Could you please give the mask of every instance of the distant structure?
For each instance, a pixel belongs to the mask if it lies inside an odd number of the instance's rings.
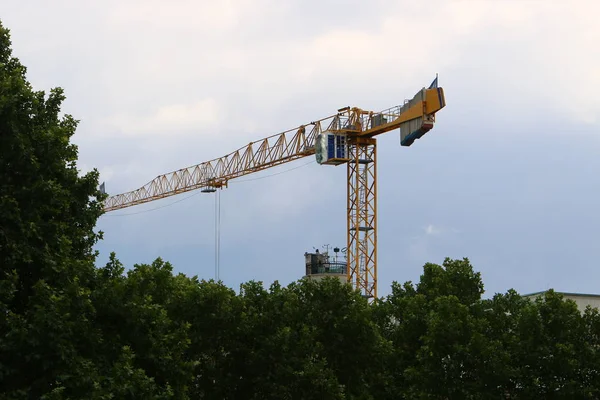
[[[325,277],[333,277],[338,278],[341,282],[346,283],[348,282],[347,271],[347,262],[344,256],[339,256],[340,249],[336,247],[333,249],[334,253],[334,256],[330,256],[328,250],[329,245],[324,252],[319,252],[318,248],[313,253],[305,252],[305,276],[311,279],[319,280]],[[344,248],[340,251],[344,252]]]
[[[574,301],[581,312],[584,312],[585,308],[589,305],[593,308],[597,308],[600,309],[600,294],[592,294],[574,293],[562,292],[554,291],[557,293],[562,295],[565,299],[569,299]],[[539,296],[543,296],[546,291],[541,291],[533,293],[524,295],[522,296],[534,300]]]

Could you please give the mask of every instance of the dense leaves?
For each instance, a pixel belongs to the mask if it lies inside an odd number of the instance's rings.
[[[93,229],[101,212],[96,170],[81,176],[76,168],[77,148],[69,143],[78,123],[70,115],[58,116],[64,96],[61,89],[53,89],[48,96],[33,90],[25,78],[26,70],[11,53],[8,31],[0,25],[0,289],[0,385],[7,398],[37,398],[60,386],[60,382],[74,382],[65,393],[82,393],[89,388],[88,375],[95,364],[95,345],[100,339],[93,320],[93,305],[90,298],[91,286],[95,275],[93,246],[100,237]]]
[[[269,288],[256,281],[243,284],[237,292],[219,283],[173,273],[173,266],[161,259],[126,269],[113,253],[105,266],[97,267],[93,247],[102,235],[94,231],[104,197],[98,190],[98,174],[95,170],[83,175],[76,169],[77,149],[70,141],[78,123],[70,115],[59,116],[64,95],[61,89],[52,89],[49,94],[34,91],[25,78],[25,68],[12,56],[8,31],[0,26],[0,399],[465,399],[598,398],[600,391],[600,315],[596,309],[578,310],[574,303],[551,291],[531,302],[512,290],[483,300],[483,281],[467,259],[425,264],[419,283],[393,284],[390,296],[371,303],[337,280],[327,279],[320,282],[301,280],[284,287],[275,282]]]

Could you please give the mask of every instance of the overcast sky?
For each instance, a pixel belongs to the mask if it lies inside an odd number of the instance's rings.
[[[497,0],[397,1],[272,0],[206,1],[178,0],[30,1],[0,0],[0,19],[11,32],[14,52],[28,68],[28,78],[36,89],[65,88],[67,99],[63,109],[81,121],[76,137],[82,170],[98,168],[110,194],[136,189],[159,174],[218,157],[257,139],[330,115],[348,105],[376,111],[400,104],[439,74],[439,83],[445,89],[447,105],[437,116],[436,127],[411,147],[400,147],[398,130],[378,138],[379,295],[387,295],[392,281],[418,280],[425,262],[441,263],[445,257],[468,257],[483,277],[488,296],[514,288],[522,294],[552,288],[561,291],[600,293],[600,99],[599,2],[595,0]],[[304,275],[304,252],[326,245],[345,247],[346,168],[317,165],[312,157],[234,181],[221,194],[221,279],[232,288],[252,279],[286,284]],[[127,267],[160,257],[173,263],[176,271],[209,279],[214,277],[215,195],[190,193],[106,214],[97,226],[105,232],[99,263],[103,264],[113,250]]]

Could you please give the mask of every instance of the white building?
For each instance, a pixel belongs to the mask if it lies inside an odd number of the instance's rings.
[[[592,308],[600,308],[600,294],[594,294],[572,293],[554,291],[557,293],[563,295],[564,299],[568,299],[572,300],[576,303],[579,310],[580,310],[582,313],[589,304]],[[533,300],[538,297],[543,295],[546,292],[544,291],[527,294],[522,296],[529,298]]]

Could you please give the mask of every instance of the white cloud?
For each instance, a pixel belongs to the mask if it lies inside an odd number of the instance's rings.
[[[395,105],[410,96],[436,72],[451,85],[447,94],[450,107],[461,98],[512,115],[527,115],[531,108],[542,107],[588,123],[597,122],[600,100],[593,92],[600,83],[599,56],[593,50],[600,37],[594,18],[600,11],[600,3],[593,0],[582,0],[575,2],[464,0],[412,3],[381,0],[371,9],[361,11],[361,24],[356,23],[356,13],[339,9],[333,1],[321,1],[319,11],[328,17],[320,20],[307,2],[264,0],[252,2],[248,0],[218,2],[181,0],[167,2],[156,0],[109,1],[85,8],[72,1],[59,1],[51,11],[41,12],[42,7],[12,7],[11,14],[24,19],[33,8],[36,23],[25,28],[7,18],[19,42],[19,51],[29,55],[31,71],[69,71],[75,81],[65,78],[60,83],[73,93],[78,85],[89,85],[95,107],[94,116],[106,118],[118,113],[124,124],[172,104],[193,105],[199,98],[211,98],[233,114],[231,120],[241,124],[270,124],[282,107],[296,106],[287,116],[287,122],[306,108],[312,109],[311,118],[327,115],[343,103],[375,108]],[[56,13],[52,19],[56,37],[47,36],[47,14]],[[32,63],[36,56],[45,58],[43,63]],[[91,97],[77,103],[93,102]],[[350,9],[359,3],[350,1]],[[60,60],[67,59],[68,69]]]
[[[141,135],[158,132],[163,135],[168,136],[193,129],[202,130],[216,126],[221,120],[221,115],[219,107],[217,103],[214,99],[209,98],[190,104],[179,104],[169,105],[158,108],[155,112],[150,115],[134,115],[130,113],[120,113],[108,118],[106,122],[110,128],[119,130],[122,134],[129,135]]]
[[[529,107],[541,107],[553,110],[577,120],[595,121],[600,99],[593,95],[594,83],[599,83],[598,56],[589,51],[599,39],[588,8],[563,5],[544,5],[544,11],[540,13],[540,2],[453,1],[439,3],[434,7],[422,4],[388,10],[375,29],[341,25],[334,20],[323,30],[306,30],[302,36],[284,29],[272,33],[258,25],[261,20],[268,26],[270,19],[290,19],[287,8],[281,6],[261,14],[245,14],[240,20],[235,10],[251,11],[243,3],[232,7],[230,3],[212,7],[203,3],[179,2],[163,13],[160,7],[151,9],[151,24],[185,25],[185,35],[180,30],[148,29],[142,34],[125,31],[137,37],[120,49],[136,56],[133,62],[140,78],[153,82],[157,91],[164,91],[172,99],[189,97],[189,92],[204,91],[238,113],[243,106],[244,118],[277,118],[273,113],[285,103],[313,101],[325,116],[341,103],[350,102],[360,106],[392,106],[412,95],[436,70],[455,84],[448,94],[449,100],[468,97],[488,107],[502,107],[510,115],[527,116]],[[191,23],[198,14],[222,27],[218,35],[208,33],[205,25]],[[565,17],[577,24],[579,29],[572,29],[558,23]],[[130,26],[148,24],[135,16],[131,16]],[[247,41],[243,35],[246,30],[257,40]],[[144,91],[132,90],[132,94],[142,96]],[[179,20],[178,15],[189,15]]]
[[[223,0],[218,2],[183,0],[172,0],[168,2],[157,0],[131,0],[117,2],[110,10],[108,21],[120,27],[140,26],[165,32],[174,30],[179,31],[202,29],[217,32],[228,30],[234,27],[244,15],[244,1]]]
[[[426,226],[424,230],[427,235],[438,235],[442,233],[442,229],[431,224],[430,224]]]
[[[438,235],[451,233],[455,234],[463,232],[462,231],[456,228],[451,227],[453,228],[441,227],[442,226],[431,224],[426,225],[423,229],[426,235],[436,236]]]

